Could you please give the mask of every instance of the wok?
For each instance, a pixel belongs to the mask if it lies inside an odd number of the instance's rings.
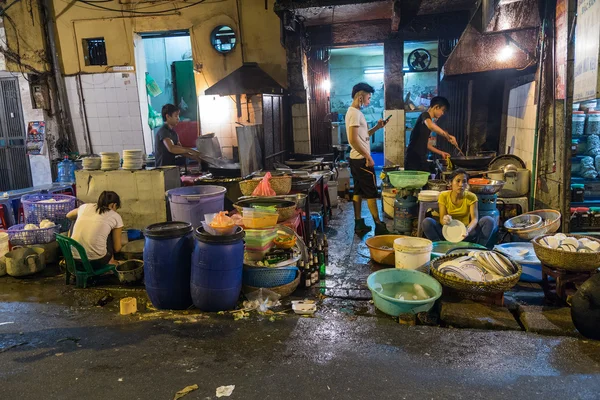
[[[490,163],[494,157],[490,156],[459,156],[455,157],[451,157],[450,160],[453,165],[457,167],[472,170],[485,170]]]

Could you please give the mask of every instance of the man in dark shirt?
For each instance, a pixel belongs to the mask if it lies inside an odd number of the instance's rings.
[[[157,167],[166,166],[173,166],[183,164],[184,159],[176,157],[179,155],[197,160],[199,160],[200,153],[193,149],[182,146],[179,143],[178,134],[172,129],[178,124],[180,111],[178,107],[172,104],[167,104],[162,107],[162,117],[165,124],[156,132],[155,143],[155,158]]]
[[[432,131],[445,138],[453,146],[457,145],[455,137],[449,134],[438,126],[432,119],[438,120],[450,107],[448,100],[443,97],[434,97],[431,101],[428,111],[421,114],[417,120],[411,134],[409,144],[406,153],[404,166],[405,170],[409,170],[430,172],[429,166],[427,160],[427,153],[430,151],[439,155],[443,158],[449,157],[449,154],[438,149],[429,142],[430,135]]]

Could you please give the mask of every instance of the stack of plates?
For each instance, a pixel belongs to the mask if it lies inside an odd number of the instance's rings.
[[[439,191],[431,190],[423,190],[419,193],[418,198],[419,201],[428,202],[434,202],[438,200],[440,193]]]
[[[123,150],[123,164],[122,168],[126,170],[137,170],[142,169],[143,163],[143,154],[142,150]]]
[[[101,168],[101,159],[100,157],[90,156],[91,157],[86,157],[82,159],[82,165],[84,170],[97,170]]]
[[[101,160],[101,168],[103,171],[114,170],[120,168],[120,154],[111,152],[100,152]]]

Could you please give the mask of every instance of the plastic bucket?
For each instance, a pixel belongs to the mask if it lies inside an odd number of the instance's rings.
[[[332,207],[337,207],[338,205],[338,182],[336,181],[329,181],[327,185],[328,187],[329,196],[330,202]]]
[[[395,262],[395,267],[401,269],[420,270],[425,269],[430,260],[433,245],[431,241],[426,239],[413,237],[402,237],[394,240]]]
[[[241,291],[244,259],[244,240],[245,233],[240,227],[234,234],[226,236],[214,236],[207,233],[201,227],[195,231],[195,243],[192,258],[191,278],[189,286],[194,305],[202,311],[213,312],[230,310],[235,308]]]
[[[216,213],[223,210],[225,196],[227,189],[221,186],[207,185],[205,186],[195,186],[178,188],[167,191],[171,212],[171,217],[173,221],[181,221],[190,223],[195,228],[201,225],[202,220],[204,220],[204,214]]]
[[[394,203],[396,196],[396,190],[394,189],[385,189],[382,191],[382,195],[383,209],[385,214],[390,218],[394,218]]]
[[[190,289],[191,256],[193,248],[192,226],[188,223],[179,222],[167,222],[150,225],[144,230],[145,242],[143,253],[145,285],[148,296],[154,306],[158,309],[188,309],[192,304]]]

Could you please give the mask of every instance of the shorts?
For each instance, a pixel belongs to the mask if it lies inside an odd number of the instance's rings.
[[[369,199],[378,198],[378,193],[375,172],[373,167],[366,167],[366,159],[350,159],[350,166],[351,172],[354,182],[354,195],[360,196]]]

